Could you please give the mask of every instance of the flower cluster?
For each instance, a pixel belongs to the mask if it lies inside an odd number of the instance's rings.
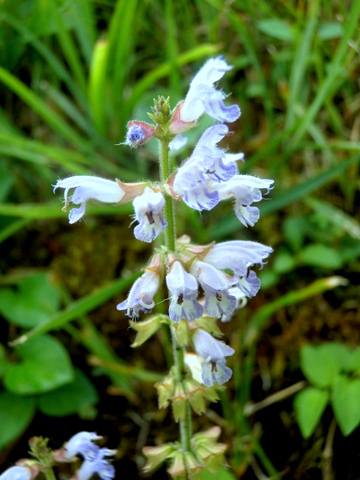
[[[126,300],[116,306],[119,311],[125,310],[127,315],[134,320],[139,317],[140,312],[150,313],[155,306],[154,297],[161,284],[161,280],[164,276],[169,293],[170,302],[168,314],[172,322],[180,323],[183,319],[190,323],[204,316],[219,318],[223,321],[229,320],[239,305],[239,299],[254,297],[260,288],[260,281],[252,268],[256,265],[262,266],[272,251],[272,248],[256,242],[248,241],[231,241],[204,246],[190,244],[188,237],[184,236],[177,243],[176,254],[166,255],[163,259],[161,253],[155,254],[143,274],[133,285]],[[200,330],[193,338],[195,349],[204,361],[202,376],[204,385],[221,384],[231,377],[231,370],[225,366],[224,357],[231,355],[233,350],[214,339],[209,333]]]
[[[168,207],[173,200],[182,201],[195,211],[211,210],[221,201],[233,198],[235,215],[244,226],[252,226],[259,220],[260,211],[254,204],[258,202],[272,189],[273,181],[239,173],[238,162],[245,160],[243,153],[229,153],[218,145],[231,132],[226,124],[235,122],[241,114],[239,105],[225,105],[226,94],[217,88],[216,84],[231,68],[221,56],[207,61],[194,77],[185,98],[171,111],[169,101],[160,96],[150,116],[155,125],[130,120],[124,145],[138,147],[155,137],[162,143],[162,151],[179,148],[187,140],[181,135],[197,125],[200,118],[205,113],[218,122],[207,128],[198,141],[189,158],[173,171],[169,171],[170,163],[167,164],[168,177],[159,182],[126,183],[88,176],[76,176],[58,181],[53,189],[64,188],[65,210],[70,201],[80,207],[70,210],[69,223],[74,223],[84,215],[87,202],[93,200],[116,205],[132,201],[134,209],[134,235],[139,240],[150,243],[167,227],[174,229]],[[211,336],[212,331],[203,327],[203,319],[207,317],[228,321],[243,302],[256,295],[261,283],[253,269],[256,265],[262,267],[273,249],[258,242],[235,240],[203,246],[192,244],[187,236],[182,236],[174,246],[157,250],[139,278],[135,281],[126,299],[116,306],[133,320],[138,318],[141,312],[150,313],[155,306],[155,296],[165,280],[169,296],[168,318],[176,326],[185,322],[192,332],[190,336],[194,348],[202,362],[201,374],[202,382],[208,386],[225,383],[231,376],[231,370],[226,365],[226,358],[234,353],[233,349]],[[75,189],[70,198],[69,189]]]

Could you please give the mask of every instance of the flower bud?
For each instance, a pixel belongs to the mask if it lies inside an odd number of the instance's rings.
[[[127,125],[127,132],[125,142],[122,143],[129,146],[132,148],[136,148],[144,144],[154,136],[154,127],[144,122],[138,121],[130,121]]]

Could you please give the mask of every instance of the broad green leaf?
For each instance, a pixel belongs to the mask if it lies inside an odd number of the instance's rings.
[[[304,374],[310,382],[319,387],[326,387],[332,384],[340,370],[335,359],[328,356],[319,347],[310,345],[305,345],[301,350],[301,367]]]
[[[24,397],[13,394],[13,393],[4,391],[0,393],[0,423],[1,427],[0,432],[0,449],[2,449],[19,436],[27,427],[30,423],[34,415],[36,409],[34,397]]]
[[[333,269],[337,269],[341,267],[343,262],[341,257],[337,250],[326,246],[322,244],[313,244],[305,247],[300,251],[298,255],[298,259],[302,262],[309,265],[316,266]]]
[[[276,39],[291,42],[295,40],[294,28],[289,25],[285,20],[279,19],[266,19],[258,22],[258,27],[260,31]]]
[[[319,346],[318,348],[323,356],[329,359],[334,360],[337,366],[338,371],[347,369],[350,362],[352,353],[349,347],[343,344],[334,342],[328,342]]]
[[[320,25],[320,26],[317,33],[318,37],[322,40],[328,40],[336,38],[340,38],[343,34],[343,27],[341,23],[339,22],[327,22]]]
[[[357,374],[360,374],[360,347],[357,347],[351,354],[348,364],[348,370]]]
[[[302,435],[305,439],[310,437],[314,431],[329,401],[329,392],[325,390],[321,390],[314,387],[308,387],[297,394],[294,401],[295,410],[297,414],[297,420]]]
[[[351,379],[343,375],[339,375],[333,385],[331,399],[334,412],[341,431],[344,436],[349,435],[360,423],[360,379]]]
[[[4,378],[4,383],[7,389],[14,393],[21,395],[37,394],[47,392],[73,381],[74,373],[69,356],[65,348],[59,341],[52,337],[47,335],[43,335],[32,339],[16,348],[21,358],[20,362],[9,367]]]
[[[26,277],[19,281],[18,290],[6,288],[0,290],[0,311],[5,318],[10,322],[19,326],[31,328],[46,322],[59,308],[61,291],[56,285],[52,283],[48,275],[44,273],[37,273]]]
[[[296,265],[296,261],[294,257],[287,251],[283,250],[284,251],[281,251],[277,254],[273,263],[273,268],[275,272],[279,274],[283,274],[288,272],[294,269]]]
[[[39,397],[39,408],[44,414],[52,416],[63,416],[75,414],[77,413],[81,415],[87,408],[97,403],[98,397],[96,390],[91,382],[80,370],[76,369],[74,381],[50,392],[44,394]]]

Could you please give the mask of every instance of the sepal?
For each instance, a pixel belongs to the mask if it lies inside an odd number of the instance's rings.
[[[157,390],[158,396],[158,400],[159,408],[166,408],[169,404],[174,395],[175,388],[174,369],[172,368],[169,373],[162,382],[158,382],[154,385]]]
[[[175,323],[174,321],[173,325],[175,330],[176,336],[178,343],[182,346],[187,346],[189,342],[189,334],[188,323],[183,318],[179,323]]]
[[[182,384],[176,384],[174,394],[172,400],[172,408],[175,421],[178,422],[185,419],[187,406],[187,397],[186,393]]]
[[[166,444],[161,446],[153,447],[143,447],[143,453],[147,459],[147,461],[143,469],[144,472],[147,473],[155,470],[174,452],[175,448],[173,444]]]
[[[137,332],[135,340],[131,346],[135,348],[141,345],[147,341],[153,334],[155,334],[162,324],[170,322],[168,316],[160,314],[156,314],[144,321],[139,322],[130,320],[130,324],[133,329]]]

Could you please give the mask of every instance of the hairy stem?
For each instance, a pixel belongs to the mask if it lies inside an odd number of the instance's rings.
[[[165,242],[166,246],[169,251],[175,251],[176,227],[174,201],[170,195],[165,195],[165,201],[164,214],[165,220],[168,224],[167,228],[164,230],[165,236]],[[164,183],[170,175],[169,146],[169,142],[165,140],[160,140],[159,164],[160,170],[160,179],[161,183]]]
[[[176,224],[174,208],[174,200],[170,195],[166,195],[165,200],[164,217],[169,226],[164,230],[165,236],[165,243],[168,251],[175,251],[176,228]],[[184,384],[185,370],[184,353],[184,349],[178,342],[176,336],[175,328],[170,326],[173,351],[174,363],[176,371],[176,376],[178,384]],[[185,418],[180,420],[180,440],[184,452],[191,451],[192,422],[190,405],[187,399],[186,412]],[[163,184],[172,172],[171,172],[169,156],[169,142],[165,140],[160,140],[159,164],[160,170],[160,180]]]

